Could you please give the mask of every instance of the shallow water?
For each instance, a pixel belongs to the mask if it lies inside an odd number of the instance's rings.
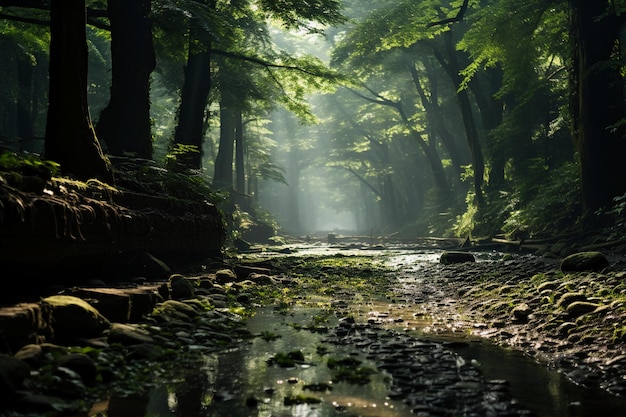
[[[406,404],[388,399],[390,384],[383,372],[373,375],[370,383],[361,385],[344,382],[332,383],[333,374],[326,364],[327,357],[351,356],[363,361],[362,365],[375,368],[375,364],[345,347],[335,346],[328,352],[320,351],[327,334],[303,329],[315,319],[329,319],[325,325],[333,326],[337,319],[326,311],[310,307],[314,302],[295,308],[286,313],[268,308],[261,309],[246,323],[252,334],[275,335],[274,341],[256,337],[229,351],[204,356],[194,369],[181,370],[180,374],[141,397],[125,398],[112,398],[94,407],[90,417],[303,417],[357,416],[368,417],[397,417],[414,416]],[[428,318],[419,316],[419,305],[390,304],[368,300],[361,303],[352,301],[349,307],[357,321],[375,320],[400,331],[439,342],[462,341],[467,344],[450,344],[451,348],[466,361],[475,363],[486,379],[506,380],[515,400],[540,417],[621,417],[625,415],[626,399],[612,396],[605,392],[578,387],[557,372],[516,351],[495,346],[484,340],[468,341],[463,335],[456,339],[426,336],[420,332],[429,322]],[[399,250],[386,260],[397,265],[411,265],[412,272],[419,273],[420,264],[437,261],[437,251],[416,252]],[[301,351],[305,360],[290,369],[269,363],[275,353]],[[285,398],[315,398],[319,403],[285,405]],[[309,390],[306,386],[311,384],[332,387],[323,391]],[[483,254],[484,259],[490,259],[494,254]]]

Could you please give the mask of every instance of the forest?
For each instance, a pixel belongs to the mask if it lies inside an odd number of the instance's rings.
[[[134,0],[0,0],[0,173],[29,166],[46,175],[98,181],[114,188],[129,182],[131,165],[147,176],[184,178],[185,186],[231,210],[235,230],[251,222],[267,224],[278,232],[296,236],[337,230],[366,235],[405,233],[415,236],[501,236],[511,239],[538,238],[605,227],[624,227],[622,212],[626,204],[626,158],[623,37],[626,0]]]

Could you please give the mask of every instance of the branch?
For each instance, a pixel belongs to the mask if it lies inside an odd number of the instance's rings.
[[[105,10],[91,9],[87,8],[87,23],[90,25],[101,29],[110,31],[111,26],[96,19],[98,18],[108,16]],[[14,15],[4,13],[0,13],[0,20],[7,20],[43,26],[50,26],[50,21],[41,19],[32,18]],[[28,8],[49,11],[49,7],[39,6],[39,2],[34,2],[32,7]]]
[[[352,174],[366,186],[378,197],[382,197],[381,193],[373,186],[361,176],[352,169],[353,168],[343,166],[339,166],[336,168],[342,168],[346,170]]]
[[[432,22],[427,25],[428,28],[435,26],[445,25],[449,23],[451,23],[460,22],[463,18],[468,6],[468,0],[464,0],[456,16],[452,18],[449,18],[438,21]]]
[[[298,66],[290,65],[278,64],[256,57],[240,54],[222,50],[216,49],[211,49],[211,53],[231,58],[234,58],[253,63],[263,66],[267,68],[276,68],[292,70],[298,71],[316,77],[331,78],[335,76],[334,74],[319,72],[314,72]]]

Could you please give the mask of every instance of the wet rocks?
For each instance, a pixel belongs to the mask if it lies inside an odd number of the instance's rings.
[[[389,398],[402,401],[409,406],[414,414],[421,416],[460,415],[490,415],[499,416],[531,415],[530,411],[515,402],[510,394],[506,381],[496,381],[485,379],[476,365],[447,349],[446,344],[418,338],[370,323],[350,323],[343,322],[331,331],[325,342],[343,346],[352,346],[356,351],[375,363],[378,369],[386,373],[391,381]],[[350,329],[349,334],[345,332],[346,328]]]
[[[423,292],[409,277],[405,280],[421,298],[425,315],[432,314],[434,323],[425,330],[434,334],[444,334],[452,332],[467,332],[490,339],[498,344],[515,348],[557,369],[577,384],[597,388],[604,388],[619,396],[626,384],[626,366],[619,365],[611,366],[609,371],[601,364],[623,354],[626,338],[625,309],[626,305],[626,272],[615,267],[607,268],[606,256],[594,252],[571,257],[565,264],[556,261],[530,256],[519,256],[478,262],[471,264],[434,264],[422,271],[429,279],[421,287],[437,286],[442,293],[429,297],[430,292]],[[584,271],[564,272],[573,268],[570,263],[583,259]],[[440,302],[447,297],[452,297],[455,301],[446,305]],[[406,285],[401,296],[406,297]]]

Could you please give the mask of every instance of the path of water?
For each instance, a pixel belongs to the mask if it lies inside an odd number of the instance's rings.
[[[267,308],[259,309],[246,324],[252,334],[267,336],[253,338],[236,349],[204,357],[197,368],[159,387],[136,401],[142,405],[134,412],[131,399],[125,398],[111,399],[105,417],[328,417],[332,416],[401,417],[415,416],[410,406],[399,400],[389,399],[390,380],[384,372],[374,373],[367,385],[333,381],[333,373],[326,362],[329,357],[351,356],[360,361],[362,366],[376,368],[375,363],[342,346],[335,346],[329,352],[325,343],[326,333],[304,330],[315,318],[329,320],[324,324],[332,328],[338,319],[315,307],[313,302],[284,312]],[[466,362],[475,364],[485,378],[492,380],[507,380],[513,398],[538,417],[619,417],[625,416],[626,400],[576,386],[554,371],[519,353],[476,340],[461,344],[449,344],[451,350]],[[412,318],[410,327],[405,326],[408,320],[389,320],[387,327],[422,338],[427,337],[420,332],[429,320],[420,321],[416,319],[417,307],[384,304],[384,300],[376,301],[370,300],[361,304],[355,303],[350,306],[357,320],[366,321],[387,316]],[[433,250],[420,253],[398,251],[388,260],[397,265],[414,265],[417,274],[420,262],[434,262],[438,255]],[[291,367],[282,367],[271,361],[277,353],[301,352],[303,359]],[[441,344],[443,339],[432,339]]]

